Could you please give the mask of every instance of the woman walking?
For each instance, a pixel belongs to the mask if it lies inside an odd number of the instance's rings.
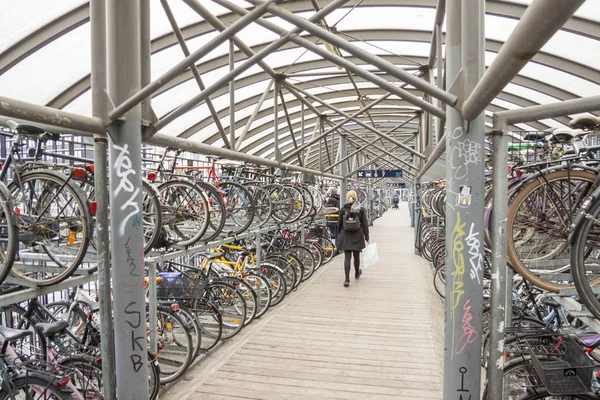
[[[344,287],[349,286],[350,280],[349,280],[351,265],[351,258],[354,258],[355,279],[359,279],[362,273],[360,266],[360,253],[366,246],[369,241],[369,230],[365,210],[357,203],[357,195],[355,191],[351,190],[346,193],[346,204],[341,208],[338,218],[338,226],[339,238],[338,249],[344,251],[345,258],[344,262],[345,274],[345,278]]]

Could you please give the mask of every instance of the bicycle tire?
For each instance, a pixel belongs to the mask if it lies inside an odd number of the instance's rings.
[[[268,191],[262,188],[263,183],[259,182],[252,182],[243,182],[243,186],[247,188],[250,192],[253,198],[255,206],[254,225],[256,227],[262,227],[270,220],[272,212],[272,204],[269,195]]]
[[[323,264],[323,253],[321,248],[314,243],[309,241],[306,241],[304,245],[306,247],[310,250],[315,260],[315,267],[313,273],[317,271]]]
[[[265,187],[269,194],[272,205],[272,211],[271,216],[274,221],[280,223],[288,222],[293,211],[293,202],[292,193],[288,189],[288,188],[278,184],[270,184]]]
[[[241,293],[244,298],[246,307],[245,306],[246,316],[244,323],[244,327],[250,324],[256,317],[259,308],[258,301],[258,296],[250,284],[249,284],[244,280],[240,278],[228,276],[224,276],[216,279],[229,283],[235,287],[237,291]],[[243,308],[239,308],[239,312],[241,312]]]
[[[571,270],[574,284],[581,300],[596,318],[600,318],[600,301],[597,294],[593,291],[592,287],[600,284],[600,278],[596,278],[591,283],[588,279],[585,261],[591,254],[588,249],[588,236],[600,213],[600,201],[598,201],[598,190],[592,196],[592,200],[585,208],[582,214],[579,218],[584,218],[583,222],[577,227],[577,230],[572,233],[575,239],[571,247]],[[591,240],[592,244],[596,241]]]
[[[226,193],[224,201],[226,205],[227,214],[224,228],[233,236],[243,233],[252,225],[255,215],[255,205],[253,197],[250,191],[245,187],[238,183],[230,181],[225,181],[220,183],[220,189]]]
[[[282,302],[285,297],[287,293],[287,283],[284,272],[277,266],[273,264],[267,263],[261,263],[260,267],[268,279],[270,285],[271,293],[272,291],[270,308],[276,306]]]
[[[0,245],[0,284],[4,281],[10,272],[15,261],[17,252],[19,235],[17,218],[16,218],[14,205],[8,188],[0,181]]]
[[[311,251],[306,246],[300,245],[293,245],[291,251],[293,251],[296,256],[303,265],[304,269],[301,279],[302,283],[303,282],[309,279],[313,274],[315,270],[316,261]]]
[[[57,365],[70,369],[75,370],[77,373],[70,374],[71,378],[70,383],[74,385],[80,394],[86,399],[102,398],[102,368],[100,364],[98,364],[97,360],[89,356],[75,354],[77,355],[70,355],[60,359]]]
[[[174,180],[162,183],[157,188],[161,205],[161,215],[163,235],[167,236],[162,238],[164,242],[162,247],[169,247],[173,245],[184,247],[193,245],[202,239],[204,234],[208,228],[208,222],[210,218],[208,211],[208,203],[203,194],[194,183],[184,180]]]
[[[272,293],[270,287],[271,285],[266,278],[258,274],[249,273],[244,279],[245,282],[249,284],[257,295],[257,312],[255,318],[258,319],[264,315],[268,310],[271,304],[272,300]]]
[[[36,260],[32,260],[31,268],[25,265],[25,274],[21,273],[16,263],[11,270],[12,275],[40,286],[49,286],[59,283],[73,275],[75,271],[82,263],[86,254],[91,234],[91,221],[87,203],[80,189],[68,181],[65,176],[53,171],[43,170],[33,170],[20,174],[21,187],[13,181],[8,187],[15,206],[20,210],[17,214],[17,219],[19,226],[19,246],[25,246],[33,250],[39,245],[50,259],[57,266],[45,271],[54,274],[49,278],[36,278],[32,275],[27,275],[27,269],[40,275],[42,265],[35,265]],[[59,204],[52,207],[48,204],[41,203],[43,207],[41,213],[56,211],[59,215],[47,215],[44,223],[37,225],[42,216],[30,215],[29,209],[37,210],[42,200],[47,200],[44,196],[52,196],[51,201],[58,199],[59,192],[64,202],[64,206]],[[58,228],[68,234],[63,243],[70,245],[62,251],[67,253],[63,255],[70,261],[63,262],[50,249],[52,244],[55,240],[60,250],[60,240],[56,240],[53,235],[61,235],[54,230]],[[54,194],[47,187],[40,192],[36,185],[43,181],[48,182],[58,187],[58,193]],[[52,242],[43,244],[36,243],[45,236],[52,236]],[[67,213],[66,217],[60,217],[68,205],[72,205],[74,209]],[[28,195],[20,191],[28,186],[32,193]],[[38,199],[38,203],[34,207],[30,206],[34,198]],[[78,240],[80,244],[76,250],[71,246]],[[20,249],[17,253],[17,258],[24,259]],[[67,227],[60,228],[61,223],[66,221]],[[35,228],[27,220],[34,220]],[[22,195],[26,200],[22,200],[18,195]]]
[[[226,217],[226,212],[225,205],[220,192],[215,186],[206,182],[196,179],[192,182],[194,182],[196,186],[200,188],[204,195],[209,207],[209,220],[207,229],[201,239],[204,242],[216,239],[221,233],[225,225]]]
[[[192,361],[193,349],[192,339],[188,331],[185,327],[185,321],[177,314],[166,308],[157,307],[157,322],[156,333],[157,343],[160,349],[157,358],[160,370],[159,380],[161,384],[173,382],[179,379],[187,370]],[[179,328],[175,334],[174,330],[175,328]]]
[[[292,212],[290,216],[286,222],[289,223],[293,223],[301,219],[303,214],[304,208],[304,196],[300,189],[294,186],[290,185],[285,185],[285,186],[291,194],[292,198]]]
[[[11,400],[13,395],[30,387],[39,387],[38,391],[43,391],[41,394],[45,400],[74,400],[75,398],[71,393],[60,389],[55,385],[58,383],[56,378],[47,374],[27,372],[27,374],[17,376],[10,379],[12,395],[5,390],[0,391],[0,400]],[[30,398],[30,396],[26,394],[24,398]]]
[[[301,276],[296,267],[292,263],[288,261],[283,254],[277,253],[273,253],[266,256],[265,259],[266,261],[271,262],[278,266],[284,273],[285,278],[286,282],[286,295],[290,293],[297,286],[297,282],[299,282],[299,276]]]
[[[547,183],[552,183],[564,180],[576,179],[591,184],[595,181],[597,175],[584,171],[557,171],[543,176],[533,181],[521,189],[518,194],[514,197],[513,202],[509,205],[507,225],[508,253],[508,257],[515,270],[525,279],[534,285],[546,290],[557,293],[561,288],[565,288],[571,286],[551,282],[533,272],[524,263],[519,256],[515,247],[514,234],[515,232],[514,225],[518,210],[525,201],[529,195]],[[554,245],[546,243],[543,245],[551,247],[552,252],[558,252],[558,255],[562,254],[568,247],[567,239],[565,236],[562,250]],[[581,202],[586,199],[580,199]],[[580,203],[575,205],[579,207]],[[553,253],[549,254],[553,257]]]
[[[228,283],[220,281],[210,281],[205,290],[205,299],[196,301],[198,302],[202,301],[213,304],[217,307],[222,320],[222,330],[221,339],[230,339],[239,333],[244,326],[246,315],[246,301],[242,294],[238,291],[236,287]],[[239,303],[236,308],[234,303]],[[242,311],[238,310],[242,307]]]
[[[327,238],[320,237],[316,243],[322,251],[322,255],[323,259],[322,264],[323,265],[327,264],[334,258],[336,249],[333,241]]]
[[[440,267],[435,270],[433,277],[434,288],[438,295],[443,299],[445,299],[445,286],[446,282],[445,275],[445,265],[441,265]],[[440,286],[438,286],[438,281],[440,282]]]
[[[179,303],[179,308],[177,311],[182,319],[186,324],[186,328],[192,339],[193,347],[192,360],[196,359],[200,353],[201,349],[201,334],[199,325],[196,317],[194,313],[183,305]]]
[[[200,343],[200,353],[205,353],[212,349],[221,341],[223,330],[223,321],[217,307],[209,302],[204,302],[200,300],[192,302],[190,308],[194,313],[196,320],[200,327],[200,332],[202,337]]]

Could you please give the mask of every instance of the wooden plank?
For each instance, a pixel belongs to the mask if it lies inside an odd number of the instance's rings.
[[[412,230],[406,208],[396,211],[392,210],[376,221],[371,233],[372,240],[378,243],[381,262],[365,272],[359,281],[351,279],[350,288],[343,288],[343,259],[339,257],[319,271],[295,293],[259,320],[243,330],[239,337],[234,338],[208,357],[214,359],[209,366],[197,365],[189,371],[185,381],[165,393],[160,398],[181,400],[200,399],[296,400],[307,399],[385,400],[394,399],[441,399],[441,355],[439,339],[443,323],[438,317],[443,311],[442,302],[434,298],[430,271],[423,273],[428,264],[413,254]],[[430,317],[433,310],[435,318]]]

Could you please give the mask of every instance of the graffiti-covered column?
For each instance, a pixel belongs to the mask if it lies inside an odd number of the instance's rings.
[[[445,313],[444,399],[473,400],[480,398],[481,356],[483,258],[484,156],[484,119],[483,115],[472,121],[464,121],[460,112],[447,106],[446,159],[447,196],[446,201],[446,238],[447,254],[446,267],[447,273]],[[483,24],[484,0],[448,0],[447,5],[447,32],[446,39],[447,81],[460,90],[459,97],[465,100],[483,73]]]
[[[146,338],[146,317],[143,282],[144,276],[144,263],[142,217],[141,156],[141,106],[138,104],[117,121],[110,123],[109,160],[111,248],[115,342],[117,386],[117,398],[131,400],[148,399],[148,346]],[[108,92],[111,102],[118,106],[141,89],[140,25],[140,0],[107,0],[107,66]]]

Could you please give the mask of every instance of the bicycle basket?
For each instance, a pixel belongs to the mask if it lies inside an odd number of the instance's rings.
[[[166,278],[157,285],[157,299],[198,299],[202,297],[206,286],[205,281],[196,279],[192,279],[181,275],[181,276],[170,278],[172,279]]]
[[[593,362],[577,344],[573,339],[567,336],[557,336],[558,341],[551,345],[542,347],[534,345],[530,346],[530,351],[532,363],[536,371],[550,394],[555,395],[584,394],[589,392],[594,366]]]
[[[311,238],[323,237],[327,237],[328,234],[327,227],[322,225],[314,225],[309,228],[309,233]]]

